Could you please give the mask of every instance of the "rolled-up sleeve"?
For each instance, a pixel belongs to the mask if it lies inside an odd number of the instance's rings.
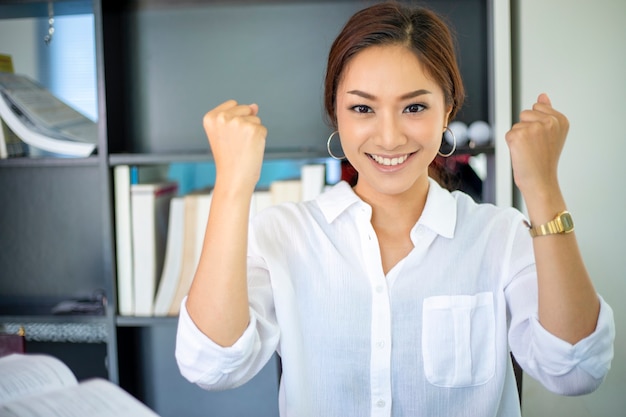
[[[537,277],[533,258],[530,253],[516,252],[514,248],[513,255],[518,261],[513,260],[513,279],[505,291],[510,318],[509,335],[509,343],[511,350],[517,361],[527,374],[539,381],[547,389],[559,395],[582,395],[596,390],[609,371],[614,353],[615,326],[612,309],[599,294],[600,311],[594,332],[573,345],[552,334],[541,325],[538,318],[538,296]],[[524,245],[518,234],[518,240],[514,246],[518,249]]]
[[[511,280],[507,286],[505,292],[509,314],[509,345],[515,358],[526,373],[540,382],[547,389],[559,395],[580,395],[592,392],[601,384],[609,371],[613,357],[613,346],[615,339],[615,323],[612,309],[599,294],[600,310],[595,330],[590,335],[573,345],[548,332],[539,322],[538,309],[539,302],[538,297],[537,274],[531,242],[527,230],[518,227],[514,235],[509,265]]]
[[[280,332],[276,319],[271,286],[268,273],[261,259],[248,258],[248,289],[250,320],[244,332],[232,346],[224,347],[217,344],[202,332],[195,324],[189,315],[186,306],[186,297],[181,304],[177,332],[175,356],[181,374],[191,382],[207,390],[222,390],[237,387],[252,379],[267,363],[276,350],[280,337]]]
[[[531,317],[529,323],[531,335],[528,355],[525,359],[527,372],[540,381],[551,391],[564,395],[580,395],[594,391],[600,384],[609,371],[614,354],[613,347],[615,336],[615,329],[612,308],[599,296],[601,307],[595,331],[590,335],[573,345],[555,336],[542,327],[537,316]]]

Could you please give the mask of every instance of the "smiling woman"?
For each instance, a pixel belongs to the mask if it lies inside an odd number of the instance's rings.
[[[351,17],[330,49],[325,87],[325,102],[329,121],[337,130],[346,158],[359,175],[355,185],[340,182],[312,201],[281,204],[260,212],[249,224],[250,200],[260,174],[267,133],[256,104],[242,104],[230,99],[206,113],[203,123],[215,160],[217,174],[201,258],[188,297],[182,302],[178,331],[176,357],[183,376],[202,387],[216,390],[237,387],[254,377],[277,350],[283,365],[279,400],[280,416],[411,416],[415,415],[478,416],[521,416],[510,351],[528,374],[552,391],[572,395],[596,390],[610,367],[614,334],[612,310],[596,293],[579,254],[576,239],[572,231],[542,226],[566,208],[556,177],[559,156],[567,134],[568,122],[543,93],[507,134],[517,183],[527,204],[533,229],[550,232],[530,235],[524,216],[518,210],[477,203],[464,192],[445,190],[428,174],[448,127],[464,99],[450,31],[432,11],[386,2],[365,9]]]
[[[407,219],[407,227],[414,225],[421,213],[420,207],[425,201],[413,197],[420,195],[425,198],[428,187],[428,169],[440,148],[442,136],[448,123],[451,106],[447,105],[444,92],[422,69],[421,63],[411,50],[401,45],[369,47],[356,55],[348,62],[340,78],[336,94],[336,121],[344,153],[359,174],[354,190],[365,202],[377,201],[385,195],[411,194],[408,201],[416,205],[411,211],[415,217]]]
[[[453,120],[464,101],[464,88],[456,58],[450,30],[434,13],[425,9],[413,16],[413,22],[406,21],[406,16],[393,13],[380,13],[379,8],[366,8],[353,16],[346,26],[351,27],[351,31],[344,31],[335,40],[329,54],[325,84],[325,92],[324,101],[327,118],[331,125],[338,129],[338,89],[344,78],[354,56],[368,47],[390,45],[403,46],[396,51],[405,56],[396,58],[401,61],[390,65],[397,71],[404,70],[415,85],[415,68],[419,72],[419,76],[435,87],[436,92],[443,95],[443,101],[448,113],[441,132],[446,129],[449,122]],[[369,89],[375,75],[379,75],[379,87],[388,87],[387,82],[393,80],[402,80],[402,77],[389,77],[387,70],[381,65],[377,72],[367,70],[361,82]],[[452,188],[442,164],[432,156],[428,174],[446,188]],[[433,92],[419,88],[414,91],[404,91],[399,98],[405,102]],[[370,101],[374,99],[371,93],[356,89],[348,92]],[[409,104],[412,112],[417,112],[421,104]],[[373,58],[373,64],[384,64],[384,61]],[[440,144],[442,135],[437,136]],[[392,4],[380,7],[394,7]],[[409,82],[404,88],[410,88]]]

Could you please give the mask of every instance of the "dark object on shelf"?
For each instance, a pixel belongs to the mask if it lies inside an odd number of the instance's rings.
[[[14,353],[25,353],[25,339],[23,334],[0,334],[0,357],[8,355]]]
[[[103,291],[96,291],[90,296],[77,298],[69,300],[65,300],[60,302],[53,307],[51,313],[58,315],[77,315],[75,314],[83,315],[105,315],[106,297]]]

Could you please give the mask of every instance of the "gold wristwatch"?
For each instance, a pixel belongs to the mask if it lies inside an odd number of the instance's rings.
[[[559,212],[554,219],[540,226],[531,226],[527,221],[526,223],[529,228],[529,230],[531,237],[544,236],[548,235],[569,233],[574,230],[574,223],[570,213],[567,211]]]

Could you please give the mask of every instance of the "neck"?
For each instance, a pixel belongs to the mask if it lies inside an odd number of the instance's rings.
[[[410,189],[398,194],[369,193],[364,191],[363,187],[355,186],[355,192],[367,203],[372,207],[372,218],[371,223],[376,231],[386,230],[388,231],[395,230],[399,232],[401,230],[408,233],[419,219],[423,211],[426,201],[429,185],[427,178],[423,181],[417,181]]]

